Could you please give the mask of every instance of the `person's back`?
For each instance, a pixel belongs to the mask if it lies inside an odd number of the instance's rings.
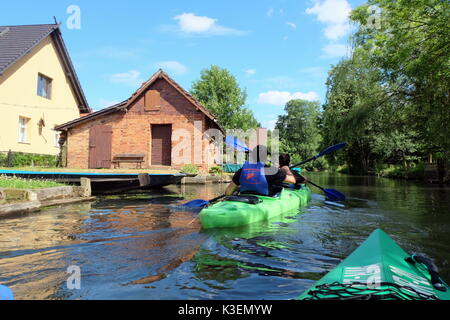
[[[233,194],[239,185],[240,189],[240,193],[257,194],[271,196],[276,193],[283,182],[295,183],[295,178],[292,176],[288,176],[282,171],[280,169],[273,166],[266,166],[265,163],[267,159],[267,148],[263,146],[257,146],[251,153],[251,161],[247,161],[242,168],[233,176],[232,182],[228,187],[226,191],[227,196]]]

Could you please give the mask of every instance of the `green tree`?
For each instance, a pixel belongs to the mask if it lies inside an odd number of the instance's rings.
[[[212,113],[217,119],[220,125],[225,129],[239,129],[248,130],[260,126],[250,109],[245,106],[247,97],[246,90],[240,88],[235,77],[227,70],[214,65],[209,68],[201,71],[201,79],[193,83],[190,93]]]
[[[395,1],[387,0],[369,0],[366,4],[355,9],[350,16],[353,21],[358,22],[360,26],[354,36],[356,48],[370,52],[370,63],[381,70],[383,79],[391,99],[396,101],[398,107],[402,113],[407,114],[408,126],[428,142],[427,149],[449,151],[450,147],[450,84],[450,2],[445,0],[419,0],[413,1],[399,0]],[[373,19],[370,14],[369,5],[378,8],[381,13],[377,27],[366,27],[369,19]]]
[[[367,173],[375,171],[377,163],[401,163],[407,166],[409,161],[415,160],[422,147],[420,138],[415,130],[408,125],[408,103],[401,103],[391,96],[389,83],[384,82],[381,70],[373,66],[370,62],[370,58],[367,52],[363,50],[356,50],[350,59],[343,60],[330,71],[327,83],[327,98],[324,108],[322,123],[324,141],[323,146],[345,141],[349,143],[346,149],[345,157],[333,155],[329,157],[330,163],[337,165],[347,163],[352,173]]]
[[[318,102],[312,102],[298,99],[300,100],[292,100],[287,103],[285,107],[285,115],[279,116],[275,127],[279,132],[280,142],[280,152],[287,153],[291,155],[293,162],[304,160],[318,153],[321,141],[321,137],[319,128],[320,106]],[[319,166],[323,166],[322,161]]]

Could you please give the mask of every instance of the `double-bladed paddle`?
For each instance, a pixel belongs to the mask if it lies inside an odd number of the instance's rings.
[[[300,166],[308,162],[313,161],[321,157],[331,153],[344,147],[348,144],[346,143],[340,143],[327,148],[317,155],[307,160],[301,162],[295,165],[290,167],[292,169],[296,167]],[[213,199],[209,200],[196,199],[182,205],[183,207],[194,208],[203,208],[212,203],[221,199],[227,195],[222,195]],[[336,201],[341,201],[345,200],[345,196],[336,190],[330,189],[325,189],[318,186],[309,181],[310,183],[324,191],[328,199]]]
[[[199,199],[193,200],[184,204],[183,203],[183,207],[196,208],[203,208],[212,203],[221,199],[225,197],[227,195],[222,195],[220,196],[219,196],[210,200],[205,200]]]

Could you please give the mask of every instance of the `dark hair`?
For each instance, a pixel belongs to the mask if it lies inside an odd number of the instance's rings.
[[[280,154],[279,157],[279,166],[281,167],[285,166],[289,166],[290,164],[291,158],[290,160],[290,155],[288,154]]]

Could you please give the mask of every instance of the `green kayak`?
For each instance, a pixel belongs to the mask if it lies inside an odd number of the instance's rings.
[[[419,255],[410,256],[404,251],[385,233],[381,230],[375,230],[368,239],[334,269],[298,298],[300,300],[347,300],[351,299],[366,300],[374,299],[379,300],[450,300],[450,287],[438,276],[437,269],[431,260]]]
[[[200,221],[204,229],[213,228],[228,228],[241,226],[250,224],[255,222],[267,220],[271,218],[299,208],[307,205],[311,197],[311,190],[304,184],[300,189],[296,190],[284,188],[278,196],[274,197],[261,196],[256,195],[229,197],[222,201],[212,205],[202,210],[199,215]]]

